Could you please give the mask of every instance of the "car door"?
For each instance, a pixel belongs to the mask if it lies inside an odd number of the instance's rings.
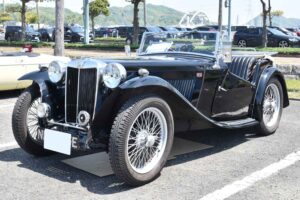
[[[223,75],[220,73],[223,77],[219,79],[220,81],[217,85],[211,112],[211,117],[217,120],[221,120],[223,121],[237,119],[247,117],[254,93],[251,83],[231,72],[227,69],[223,70]]]
[[[256,47],[261,45],[262,43],[262,33],[260,29],[258,28],[249,28],[248,31],[248,37],[247,35],[248,39],[247,38],[248,42],[248,45],[252,47]]]
[[[0,71],[0,90],[9,90],[18,89],[19,87],[19,83],[18,78],[19,78],[26,73],[26,70],[23,64],[24,60],[23,56],[3,56],[2,58],[1,56]]]

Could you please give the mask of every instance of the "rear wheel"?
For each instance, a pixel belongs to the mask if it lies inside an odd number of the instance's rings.
[[[259,133],[262,135],[268,135],[272,134],[278,129],[282,113],[283,105],[283,96],[282,87],[280,83],[277,78],[272,78],[269,82],[266,88],[262,108],[262,119],[260,123],[260,128]]]
[[[282,48],[286,48],[289,47],[289,43],[287,41],[283,40],[278,43],[278,47]]]
[[[159,174],[166,162],[172,147],[174,134],[174,124],[171,110],[166,102],[160,98],[152,96],[154,97],[139,98],[130,100],[121,108],[114,122],[111,133],[109,144],[109,155],[112,168],[116,175],[128,184],[136,186],[145,184],[155,179]]]
[[[14,136],[16,140],[20,147],[28,153],[37,156],[46,156],[52,154],[53,152],[43,149],[43,138],[44,130],[39,125],[37,113],[37,106],[41,100],[39,91],[37,85],[31,85],[28,89],[24,91],[18,99],[14,108],[12,119],[12,127]]]
[[[247,43],[246,40],[239,40],[238,43],[238,47],[243,48],[247,47]]]

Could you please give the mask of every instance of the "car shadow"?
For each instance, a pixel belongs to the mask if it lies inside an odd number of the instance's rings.
[[[32,171],[58,180],[63,182],[74,183],[78,182],[90,192],[103,195],[112,194],[134,189],[134,188],[127,185],[122,182],[114,175],[103,177],[99,177],[72,167],[61,162],[60,161],[70,157],[57,154],[49,157],[39,158],[31,156],[26,153],[20,148],[16,148],[0,152],[0,161],[7,162],[17,162],[19,167],[31,170]],[[198,131],[187,133],[176,134],[177,137],[212,146],[212,148],[210,148],[178,156],[174,159],[168,161],[166,167],[177,165],[208,156],[224,151],[256,138],[255,134],[246,130],[228,131],[213,129],[215,130],[202,131]],[[82,154],[76,154],[71,157],[75,157]]]

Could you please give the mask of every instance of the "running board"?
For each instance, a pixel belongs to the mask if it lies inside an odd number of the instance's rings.
[[[260,123],[256,120],[251,118],[247,118],[247,119],[238,120],[228,121],[220,121],[215,124],[223,128],[234,129],[249,127],[251,127],[259,124]]]

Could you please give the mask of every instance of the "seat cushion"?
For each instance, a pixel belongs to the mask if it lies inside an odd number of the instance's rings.
[[[230,72],[246,80],[251,81],[257,60],[256,58],[252,57],[233,57],[232,61],[228,66]]]

